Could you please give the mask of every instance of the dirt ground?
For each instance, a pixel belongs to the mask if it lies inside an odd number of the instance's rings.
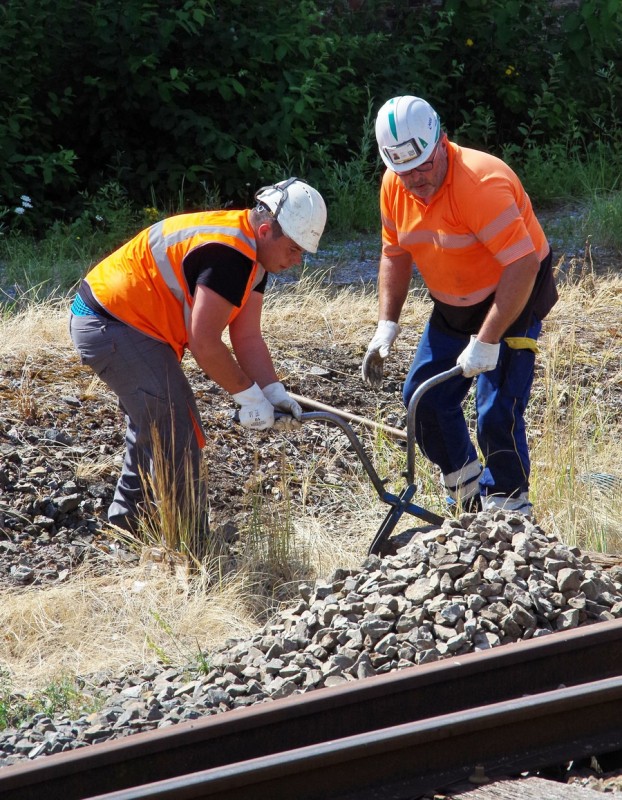
[[[111,501],[124,447],[124,422],[113,395],[77,359],[69,349],[59,360],[58,354],[38,354],[36,361],[17,356],[4,358],[0,370],[0,528],[6,536],[0,537],[0,576],[11,582],[12,570],[22,564],[35,571],[27,582],[53,580],[66,567],[66,546],[60,547],[60,541],[74,541],[76,554],[86,557],[94,549],[107,550],[105,530],[106,510]],[[202,375],[190,357],[183,363],[194,389],[207,436],[205,459],[208,476],[208,496],[212,526],[223,529],[226,537],[235,538],[258,496],[282,499],[286,483],[290,502],[311,515],[329,502],[325,486],[347,486],[354,473],[362,474],[362,467],[339,428],[324,422],[307,422],[298,430],[286,433],[247,431],[231,418],[236,406],[227,394]],[[405,410],[401,404],[398,378],[390,366],[381,399],[364,387],[360,377],[361,348],[339,349],[306,346],[275,354],[276,366],[292,392],[400,428],[405,428]],[[335,515],[347,512],[349,503],[335,490],[331,496]],[[372,447],[373,431],[357,425],[357,433],[365,447]],[[74,566],[82,559],[76,555]]]

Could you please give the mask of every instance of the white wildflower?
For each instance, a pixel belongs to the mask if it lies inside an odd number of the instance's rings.
[[[14,209],[14,213],[21,215],[23,215],[25,212],[25,208],[20,206],[21,207],[17,207]]]

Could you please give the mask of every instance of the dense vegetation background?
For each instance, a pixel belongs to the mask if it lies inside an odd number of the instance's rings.
[[[535,158],[551,167],[604,148],[607,163],[622,161],[622,0],[579,0],[572,2],[501,0],[441,0],[437,2],[374,0],[201,0],[5,0],[0,9],[0,219],[5,231],[21,228],[36,234],[57,220],[98,219],[98,208],[125,202],[170,209],[251,201],[254,188],[288,174],[298,174],[319,186],[329,201],[352,185],[375,180],[380,173],[371,124],[381,103],[397,93],[421,94],[437,108],[449,133],[461,143],[486,148],[522,165]],[[560,191],[546,174],[539,188],[543,200]]]

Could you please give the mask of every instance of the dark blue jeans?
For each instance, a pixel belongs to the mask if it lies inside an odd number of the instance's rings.
[[[461,480],[465,487],[479,476],[479,490],[482,495],[492,494],[515,497],[529,489],[530,464],[524,417],[533,382],[535,353],[528,349],[514,349],[502,340],[497,368],[471,379],[455,377],[426,392],[418,403],[415,430],[417,443],[426,457],[441,468],[447,488],[454,488],[460,497],[469,496],[473,493],[460,494]],[[459,355],[469,342],[469,337],[450,336],[427,323],[403,388],[403,396],[406,406],[419,385],[428,379],[455,366]],[[477,441],[485,465],[480,475],[480,458],[471,440],[462,405],[474,380],[476,384]],[[537,340],[543,324],[535,319],[531,327],[517,334]]]

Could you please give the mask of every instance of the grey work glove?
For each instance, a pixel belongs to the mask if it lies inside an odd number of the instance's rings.
[[[265,396],[275,408],[288,416],[278,417],[274,424],[274,428],[280,430],[291,430],[300,427],[302,414],[302,408],[287,392],[281,382],[275,382],[263,387],[263,393]]]
[[[462,367],[464,377],[469,378],[473,377],[481,373],[493,370],[497,365],[500,347],[500,343],[492,344],[479,341],[475,335],[470,337],[470,342],[457,359],[457,365]]]
[[[254,430],[263,430],[272,427],[275,421],[274,416],[274,407],[261,390],[257,383],[255,383],[247,389],[232,395],[233,399],[240,405],[239,418],[243,427]]]
[[[367,383],[374,388],[379,388],[383,377],[383,369],[384,361],[389,354],[391,347],[399,334],[401,329],[398,323],[388,320],[379,320],[377,329],[368,347],[362,363],[361,373],[363,381]]]

